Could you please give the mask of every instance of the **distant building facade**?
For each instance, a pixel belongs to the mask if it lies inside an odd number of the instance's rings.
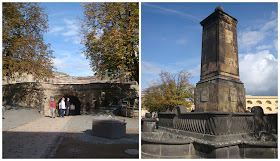
[[[246,110],[251,111],[252,107],[255,106],[261,106],[263,109],[265,114],[273,114],[278,113],[278,96],[258,96],[246,95]],[[141,111],[141,116],[144,117],[145,117],[145,113],[147,113],[150,111],[146,111],[148,110],[142,108]],[[145,94],[142,94],[141,97],[141,103],[143,102],[145,98]],[[190,109],[193,110],[195,110],[195,108],[194,104],[192,104]]]
[[[246,110],[252,111],[251,110],[253,106],[261,106],[263,109],[265,114],[279,113],[278,112],[278,96],[256,96],[246,95]]]

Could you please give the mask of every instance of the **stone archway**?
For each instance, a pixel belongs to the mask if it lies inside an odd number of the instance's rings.
[[[77,96],[68,94],[64,94],[62,95],[55,100],[57,105],[57,109],[58,107],[58,105],[62,98],[63,97],[64,97],[66,102],[67,98],[70,98],[70,105],[72,102],[75,106],[75,115],[80,115],[81,113],[80,114],[82,102],[81,101]]]

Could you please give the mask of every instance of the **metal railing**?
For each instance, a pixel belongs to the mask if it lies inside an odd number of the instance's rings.
[[[171,113],[159,113],[159,126],[171,128],[190,132],[203,134],[216,135],[242,134],[249,134],[255,132],[256,121],[253,113],[232,113],[210,112],[194,112],[190,113],[179,114]],[[265,129],[270,130],[277,131],[277,114],[272,115],[264,115],[264,122],[269,125]]]

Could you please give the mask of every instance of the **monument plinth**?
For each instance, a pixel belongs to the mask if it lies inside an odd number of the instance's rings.
[[[195,111],[200,112],[212,111],[227,112],[243,112],[246,110],[245,103],[245,89],[243,84],[240,80],[239,75],[238,50],[237,41],[237,20],[231,16],[224,12],[224,10],[219,5],[214,12],[202,21],[200,23],[203,27],[202,47],[201,62],[201,73],[200,80],[197,84],[195,91]]]

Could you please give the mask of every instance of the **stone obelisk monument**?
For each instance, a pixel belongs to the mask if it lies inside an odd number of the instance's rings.
[[[245,89],[243,84],[240,80],[239,75],[238,50],[237,41],[237,20],[223,11],[223,7],[218,6],[213,13],[199,23],[203,26],[202,43],[201,66],[201,73],[200,80],[197,84],[194,92],[195,98],[195,111],[198,112],[214,111],[223,112],[244,112],[246,107],[245,104]]]

